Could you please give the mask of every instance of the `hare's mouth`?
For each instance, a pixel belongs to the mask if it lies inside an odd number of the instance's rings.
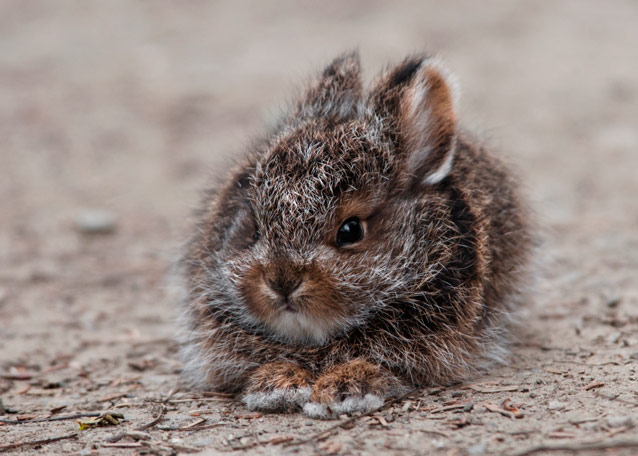
[[[335,331],[335,327],[334,323],[314,318],[298,310],[288,311],[283,309],[277,316],[264,323],[270,330],[276,338],[287,342],[300,343],[310,345],[322,345],[327,342]]]
[[[311,345],[321,345],[325,343],[344,326],[344,319],[342,313],[337,310],[336,306],[326,307],[325,303],[307,295],[302,290],[297,294],[284,298],[276,295],[265,289],[247,295],[247,306],[253,320],[266,329],[274,338],[283,342],[296,343]]]
[[[274,274],[260,265],[256,265],[245,274],[240,290],[251,320],[274,338],[283,342],[322,345],[345,327],[349,314],[341,296],[327,276],[317,269],[311,271],[307,269],[301,271],[280,267]]]

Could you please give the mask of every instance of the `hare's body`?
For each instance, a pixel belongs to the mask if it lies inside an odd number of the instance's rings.
[[[435,62],[421,58],[409,59],[379,79],[368,95],[362,92],[356,55],[337,58],[311,86],[290,117],[240,165],[218,192],[207,195],[199,226],[182,263],[187,289],[183,352],[187,376],[197,385],[229,391],[243,391],[245,404],[258,409],[290,409],[301,406],[312,417],[370,409],[409,386],[447,382],[462,378],[487,359],[501,356],[506,315],[520,298],[520,286],[530,247],[526,216],[509,173],[483,147],[457,127],[454,90],[445,71]]]

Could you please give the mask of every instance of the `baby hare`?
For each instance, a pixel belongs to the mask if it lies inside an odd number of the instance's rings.
[[[358,54],[340,55],[316,77],[271,133],[247,153],[216,189],[206,193],[195,230],[180,264],[185,287],[182,350],[185,376],[198,387],[238,393],[248,408],[269,411],[301,410],[311,417],[328,418],[357,411],[366,412],[381,406],[384,400],[417,386],[446,383],[462,379],[504,353],[507,316],[520,302],[532,242],[525,209],[512,176],[496,158],[459,126],[457,115],[458,90],[453,76],[435,58],[412,56],[380,76],[368,91],[362,87]]]

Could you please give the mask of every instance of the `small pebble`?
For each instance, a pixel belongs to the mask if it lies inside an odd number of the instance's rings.
[[[214,440],[210,438],[202,438],[197,440],[189,442],[190,445],[198,447],[205,447],[209,446],[214,443]],[[228,442],[225,443],[228,444]]]
[[[129,431],[126,431],[126,436],[127,436],[135,440],[149,440],[151,439],[151,435],[149,433],[141,431],[133,430]]]
[[[77,214],[75,218],[75,225],[77,230],[82,233],[91,235],[110,234],[116,230],[117,226],[117,221],[115,215],[110,212],[101,210],[87,210]]]
[[[562,402],[556,401],[550,401],[548,405],[548,410],[560,410],[564,408],[566,404]]]
[[[482,455],[485,453],[486,449],[484,444],[480,443],[474,445],[467,448],[467,452],[469,455],[476,456]]]
[[[471,412],[474,407],[474,404],[472,403],[468,403],[464,406],[463,411],[466,412]]]
[[[622,336],[620,332],[617,332],[613,333],[607,337],[607,342],[611,344],[616,344]]]
[[[615,428],[622,427],[633,428],[635,425],[631,417],[629,416],[613,416],[606,419],[607,423],[610,427]]]
[[[638,360],[638,352],[635,352],[630,355],[630,359],[634,360]]]
[[[314,423],[311,421],[307,421],[303,424],[306,426],[313,426]]]
[[[618,297],[615,297],[608,299],[606,305],[610,308],[617,308],[620,302],[620,298]]]
[[[587,431],[597,431],[601,428],[600,427],[599,423],[595,422],[585,422],[580,425],[582,428],[583,429]]]

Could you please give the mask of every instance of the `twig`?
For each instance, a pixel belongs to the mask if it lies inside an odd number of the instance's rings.
[[[583,391],[588,391],[593,389],[598,388],[605,386],[605,383],[595,381],[590,383],[581,389],[585,390]]]
[[[622,399],[616,396],[616,397],[612,396],[608,396],[600,393],[596,391],[594,391],[594,395],[597,397],[611,401],[614,401],[629,405],[635,406],[635,402]]]
[[[522,430],[512,431],[505,433],[508,435],[516,436],[517,435],[526,435],[539,432],[541,431],[537,429],[529,429],[527,430]]]
[[[228,450],[231,451],[244,450],[252,448],[257,446],[264,445],[270,445],[268,444],[277,445],[287,442],[295,438],[291,436],[277,436],[265,441],[258,441],[244,445],[237,446],[233,446]]]
[[[80,418],[91,417],[98,417],[104,414],[104,412],[89,412],[87,413],[81,413],[69,415],[63,415],[50,417],[46,418],[42,418],[26,420],[0,420],[0,423],[5,424],[22,424],[33,423],[46,422],[68,420],[72,420]]]
[[[563,422],[563,424],[569,424],[576,425],[585,423],[590,422],[594,422],[599,420],[607,416],[607,412],[602,414],[596,417],[581,418],[571,419],[568,420]]]
[[[427,434],[438,435],[449,439],[450,435],[444,432],[435,430],[421,429],[417,429],[417,432],[419,432]]]
[[[166,412],[166,406],[165,404],[169,402],[172,396],[179,391],[179,385],[172,388],[164,399],[160,401],[152,402],[155,404],[159,404],[159,412],[157,416],[150,422],[140,426],[134,429],[136,431],[144,431],[154,426],[163,420],[164,416]],[[114,444],[120,440],[127,436],[127,431],[123,431],[106,439],[106,443]]]
[[[196,401],[197,402],[212,402],[229,401],[231,398],[219,397],[207,397],[203,398],[197,398],[175,399],[171,399],[167,401],[156,401],[162,403],[168,403],[175,404],[192,402]]]
[[[289,437],[280,437],[273,441],[257,442],[241,446],[233,447],[231,449],[232,451],[249,449],[261,445],[271,444],[276,445],[286,443],[285,447],[298,446],[316,440],[321,440],[327,438],[330,434],[343,427],[347,426],[364,417],[373,415],[373,414],[385,409],[393,404],[403,400],[417,391],[418,390],[412,390],[401,396],[388,400],[381,406],[363,414],[351,417],[332,426],[324,430],[314,434],[307,438],[291,442],[289,442]]]
[[[120,399],[124,397],[130,393],[116,393],[118,394],[114,394],[110,395],[97,399],[98,402],[106,402],[115,400]]]
[[[55,437],[51,437],[43,439],[32,441],[15,442],[13,443],[0,445],[0,452],[2,452],[18,448],[25,446],[33,446],[42,445],[66,439],[75,438],[78,436],[77,432],[73,433]]]
[[[180,386],[178,385],[177,385],[172,388],[162,402],[165,403],[166,403],[180,390]]]
[[[231,398],[235,397],[235,394],[231,393],[227,393],[212,391],[207,391],[200,393],[205,397],[214,397],[227,398]]]
[[[107,443],[101,443],[100,445],[101,447],[110,448],[138,448],[143,447],[143,444],[138,442],[109,442]]]
[[[335,431],[349,425],[362,418],[371,415],[387,408],[392,405],[405,399],[416,392],[416,390],[412,390],[401,396],[389,400],[379,407],[361,415],[353,416],[330,427],[322,431],[316,433],[307,438],[291,442],[285,445],[287,447],[301,445],[316,440],[326,438]]]
[[[511,392],[520,390],[520,386],[515,385],[511,385],[500,387],[489,389],[491,388],[482,388],[477,385],[471,385],[467,388],[476,392],[486,394],[506,392]]]
[[[192,429],[196,427],[201,425],[207,421],[207,418],[202,418],[184,427],[184,429]]]
[[[161,444],[146,441],[140,443],[152,450],[156,450],[159,449],[164,451],[168,448],[182,453],[196,453],[202,451],[201,448],[168,442],[162,441]]]
[[[599,363],[589,363],[570,360],[554,360],[554,363],[562,363],[579,365],[583,366],[598,367],[612,365],[618,366],[622,365],[619,362],[615,361],[610,361]]]
[[[561,451],[572,452],[576,452],[596,450],[602,450],[626,448],[638,448],[638,440],[616,440],[618,441],[596,442],[587,442],[571,444],[542,444],[525,449],[518,452],[512,453],[512,456],[526,456],[540,452],[557,452]]]
[[[485,407],[488,411],[501,414],[501,415],[511,419],[519,417],[523,417],[522,416],[518,416],[514,413],[489,402],[483,402],[479,404],[476,404]]]
[[[173,426],[158,426],[158,429],[165,431],[198,431],[215,428],[219,426],[230,424],[227,422],[218,422],[205,425],[195,425],[197,426],[190,425],[181,427]]]
[[[159,411],[158,415],[150,422],[140,426],[134,429],[136,431],[144,431],[154,426],[160,422],[164,417],[166,411],[166,407],[162,404]],[[107,443],[115,443],[127,436],[127,431],[123,431],[108,438],[106,440]]]
[[[466,407],[468,403],[464,403],[460,404],[456,404],[437,408],[430,411],[430,414],[434,414],[453,410],[462,409]]]
[[[148,429],[154,426],[160,422],[163,419],[166,412],[166,407],[163,405],[161,405],[160,410],[157,417],[155,417],[152,421],[137,428],[135,430],[139,431],[143,431]]]

